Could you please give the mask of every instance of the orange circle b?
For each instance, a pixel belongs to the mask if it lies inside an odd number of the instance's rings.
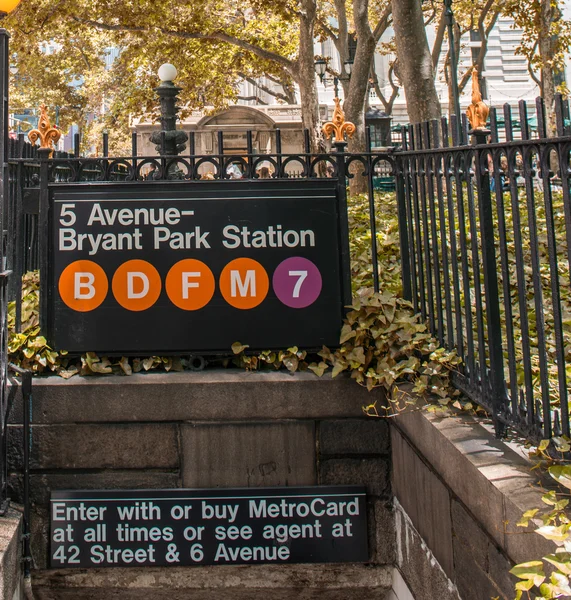
[[[208,304],[214,295],[215,287],[215,279],[212,272],[207,265],[200,261],[195,259],[186,259],[178,262],[170,269],[166,277],[165,286],[167,294],[172,303],[180,309],[189,311],[201,309]]]
[[[100,306],[107,296],[109,286],[107,277],[105,271],[97,264],[92,261],[86,260],[80,260],[72,263],[66,267],[60,276],[58,284],[58,288],[61,299],[70,309],[80,312],[88,312],[93,310]]]
[[[220,290],[225,300],[233,307],[244,310],[252,309],[262,303],[269,291],[269,278],[263,266],[255,260],[248,258],[239,258],[230,262],[223,270],[220,276]]]
[[[130,311],[142,311],[146,310],[155,304],[159,297],[161,292],[161,279],[159,274],[155,267],[146,261],[135,259],[123,263],[116,271],[113,277],[112,284],[112,288],[115,299],[122,307]]]

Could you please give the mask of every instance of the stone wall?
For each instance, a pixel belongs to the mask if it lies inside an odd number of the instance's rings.
[[[68,381],[52,378],[34,380],[33,392],[32,503],[32,547],[36,569],[46,569],[48,558],[47,534],[50,489],[70,489],[247,487],[331,484],[365,484],[368,490],[370,565],[391,565],[394,561],[394,530],[392,520],[390,480],[390,436],[387,422],[365,418],[361,407],[372,400],[370,394],[349,379],[316,378],[313,374],[257,373],[207,371],[198,373],[142,374],[126,377],[74,378]],[[16,404],[14,422],[10,428],[11,461],[13,497],[21,497],[21,425],[21,406]],[[53,571],[35,574],[35,587],[40,586],[40,598],[51,598],[46,590],[54,586],[68,589],[78,574]],[[111,576],[91,579],[93,586],[116,585],[138,577],[137,573],[117,577],[117,568]],[[335,566],[329,584],[334,587],[359,566]],[[175,572],[164,568],[155,575],[162,580]],[[374,580],[390,584],[390,575],[384,572]],[[364,591],[355,588],[360,595],[350,596],[345,588],[340,598],[363,597]],[[290,566],[311,573],[310,565]],[[239,566],[232,576],[246,573]],[[383,587],[375,593],[380,598]]]
[[[532,531],[515,527],[525,510],[542,506],[540,492],[521,447],[511,446],[495,438],[491,427],[467,415],[442,419],[424,411],[414,411],[400,415],[391,421],[392,479],[396,510],[397,565],[416,600],[478,600],[496,598],[511,600],[514,596],[515,578],[508,573],[514,564],[538,559],[554,550],[554,545]]]

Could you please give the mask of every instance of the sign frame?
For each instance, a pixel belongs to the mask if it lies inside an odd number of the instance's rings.
[[[326,486],[208,489],[132,490],[52,490],[50,501],[50,568],[105,568],[109,567],[182,566],[365,562],[369,560],[366,487],[362,485],[332,485]]]
[[[58,194],[78,194],[87,198],[96,194],[102,196],[119,194],[125,198],[140,198],[146,195],[167,198],[175,194],[186,194],[190,198],[215,196],[241,198],[268,195],[267,201],[272,202],[271,195],[288,193],[302,197],[303,193],[335,195],[335,237],[339,255],[333,258],[338,273],[339,303],[335,308],[338,314],[338,330],[335,335],[331,334],[327,343],[322,341],[312,344],[303,344],[294,339],[289,344],[279,343],[252,344],[243,336],[219,347],[203,347],[190,344],[186,347],[130,347],[127,343],[122,347],[100,347],[64,348],[74,354],[89,351],[94,351],[111,355],[129,355],[154,353],[169,354],[201,354],[205,355],[228,354],[232,342],[239,341],[249,344],[252,349],[279,349],[295,345],[311,350],[320,348],[324,344],[334,347],[338,345],[338,335],[346,309],[351,303],[351,288],[346,191],[337,178],[325,179],[308,179],[240,180],[206,181],[154,181],[103,183],[50,183],[43,195],[48,201],[48,211],[41,211],[40,220],[47,235],[42,237],[46,242],[42,258],[42,272],[48,272],[48,277],[41,277],[41,324],[49,343],[53,345],[56,326],[55,302],[59,299],[54,267],[55,253],[54,227],[55,213],[54,200]]]

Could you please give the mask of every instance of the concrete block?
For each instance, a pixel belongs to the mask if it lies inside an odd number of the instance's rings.
[[[140,471],[106,471],[94,473],[65,473],[32,474],[30,480],[30,495],[32,503],[47,507],[49,503],[51,490],[72,490],[123,489],[171,489],[181,487],[180,476],[178,472]],[[23,483],[21,474],[11,474],[9,478],[9,490],[10,496],[13,500],[21,503],[23,498]]]
[[[351,419],[328,421],[321,422],[319,426],[319,449],[321,455],[381,455],[389,453],[390,441],[390,436],[388,424],[384,419]]]
[[[154,568],[136,569],[113,569],[53,571],[43,571],[35,574],[34,591],[38,600],[130,600],[149,598],[153,600],[266,600],[270,597],[275,600],[383,600],[391,586],[392,568],[349,564],[331,565],[303,565],[287,564],[278,566],[270,565],[248,565],[158,569]]]
[[[541,501],[541,494],[538,490],[524,487],[514,491],[508,496],[504,496],[504,521],[506,545],[506,550],[509,557],[515,564],[535,560],[544,555],[554,553],[557,547],[555,542],[545,539],[534,531],[536,527],[532,524],[526,528],[517,527],[517,523],[525,511],[535,508],[543,509],[547,507]]]
[[[394,515],[394,510],[391,504],[381,500],[373,500],[368,502],[369,508],[368,520],[369,524],[369,545],[371,561],[376,564],[394,565],[396,561],[396,545]]]
[[[429,469],[399,432],[393,429],[391,437],[393,467],[392,474],[393,489],[395,496],[410,518],[414,526],[430,548],[449,578],[453,577],[454,571],[452,541],[452,524],[450,512],[450,497],[449,492],[434,472]]]
[[[147,468],[166,469],[179,468],[178,432],[177,425],[159,423],[155,424],[112,424],[96,425],[92,424],[33,426],[32,433],[31,469],[143,469]],[[21,460],[22,437],[22,427],[10,426],[9,431],[10,448],[16,450],[10,453],[12,457]],[[20,469],[22,464],[16,464],[11,460],[11,468]]]
[[[462,600],[454,583],[448,577],[431,551],[427,546],[400,505],[395,501],[395,513],[397,566],[403,578],[411,592],[415,600]],[[479,600],[483,600],[486,596],[481,596]]]
[[[21,538],[22,530],[22,513],[11,508],[9,508],[6,513],[0,520],[0,598],[3,600],[12,600],[19,588],[23,574],[21,558],[22,554]]]
[[[390,493],[389,467],[388,460],[380,458],[361,459],[353,458],[346,458],[342,459],[329,459],[321,461],[319,467],[319,483],[326,485],[366,485],[368,494],[382,498],[388,498]]]
[[[274,423],[187,424],[182,426],[181,433],[183,457],[183,487],[250,487],[312,485],[316,484],[314,422],[288,422]]]
[[[453,532],[454,544],[460,544],[464,546],[467,552],[472,556],[472,560],[484,571],[488,571],[488,547],[490,544],[490,539],[468,512],[456,501],[452,499],[451,506],[452,528]]]
[[[494,582],[500,593],[501,600],[512,600],[515,594],[514,587],[518,579],[509,573],[514,564],[507,559],[504,553],[500,552],[493,544],[489,544],[488,549],[488,561],[490,578]]]
[[[407,438],[412,441],[417,451],[468,509],[500,547],[505,545],[504,524],[503,493],[480,469],[488,465],[522,463],[522,458],[518,457],[470,417],[441,419],[423,411],[412,411],[401,414],[390,422],[394,427],[402,431]]]
[[[320,379],[310,372],[289,373],[281,372],[248,372],[237,370],[213,370],[199,372],[169,373],[146,373],[129,376],[74,377],[66,381],[59,377],[38,378],[33,384],[34,422],[39,423],[184,421],[211,420],[225,421],[234,420],[302,418],[306,419],[357,418],[362,416],[362,407],[376,399],[381,403],[385,393],[378,389],[370,393],[348,377],[340,376],[334,379],[327,375]],[[21,395],[17,394],[11,422],[21,422]],[[168,397],[164,392],[168,385]]]
[[[454,547],[455,577],[455,582],[462,600],[478,600],[495,598],[499,595],[499,591],[497,587],[486,572],[475,562],[469,548],[455,540]]]

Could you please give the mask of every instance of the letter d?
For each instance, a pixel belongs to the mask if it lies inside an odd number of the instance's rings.
[[[90,300],[95,296],[96,292],[95,288],[93,285],[95,281],[95,274],[88,272],[76,272],[74,275],[74,300]]]
[[[148,294],[149,290],[149,280],[146,274],[142,272],[127,272],[127,295],[128,299],[139,299],[144,298]],[[141,291],[135,292],[134,287],[134,282],[135,278],[141,280],[143,286]]]

